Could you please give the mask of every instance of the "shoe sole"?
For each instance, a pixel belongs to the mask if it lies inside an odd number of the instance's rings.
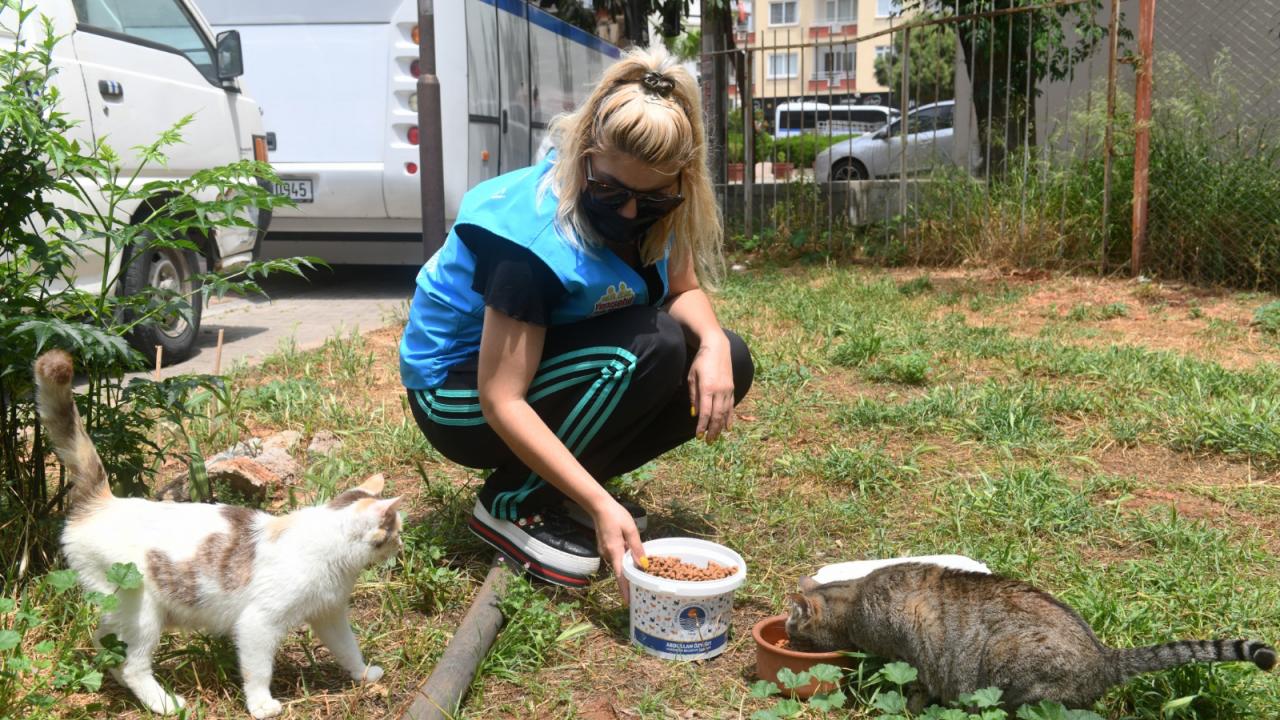
[[[599,558],[589,559],[547,547],[532,538],[514,523],[493,518],[478,501],[468,522],[469,529],[482,540],[511,559],[519,567],[538,578],[557,585],[576,588],[585,587],[590,583],[590,576],[599,569]],[[535,549],[534,545],[542,545],[545,549],[540,552]]]
[[[568,516],[574,521],[583,526],[594,530],[594,522],[591,516],[579,507],[576,503],[568,502],[566,506]],[[647,528],[647,514],[637,518],[633,517],[638,532],[644,533]]]

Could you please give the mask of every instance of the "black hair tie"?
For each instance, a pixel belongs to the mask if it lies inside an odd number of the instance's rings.
[[[674,81],[664,75],[654,71],[648,71],[641,77],[641,83],[646,90],[651,93],[664,98],[669,98],[675,86]]]

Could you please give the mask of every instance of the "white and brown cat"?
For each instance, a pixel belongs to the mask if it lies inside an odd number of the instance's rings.
[[[112,633],[127,644],[125,661],[112,672],[150,711],[169,714],[185,706],[182,698],[165,690],[153,677],[151,657],[165,629],[193,629],[232,637],[236,644],[248,711],[256,718],[274,717],[283,710],[269,689],[276,649],[287,631],[306,622],[355,681],[373,683],[384,674],[377,665],[366,665],[346,615],[356,577],[369,565],[385,561],[400,548],[399,498],[379,499],[384,482],[379,475],[321,505],[278,516],[230,505],[158,502],[112,496],[103,466],[78,414],[71,391],[73,367],[70,355],[57,350],[45,353],[34,363],[39,417],[70,478],[68,521],[61,537],[65,557],[87,589],[108,593],[117,590],[105,577],[113,563],[135,563],[145,578],[140,589],[119,591],[119,608],[105,614],[93,640]]]

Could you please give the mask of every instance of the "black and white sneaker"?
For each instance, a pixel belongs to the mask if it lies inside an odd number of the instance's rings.
[[[594,537],[581,526],[556,509],[535,513],[512,522],[492,517],[478,499],[468,524],[471,531],[531,574],[550,583],[568,587],[585,587],[599,567],[600,559],[596,551]]]
[[[631,516],[639,532],[644,532],[647,528],[647,511],[642,506],[629,500],[621,498],[615,498],[619,503]],[[585,527],[594,530],[594,522],[592,516],[571,500],[566,500],[564,506],[570,519]]]

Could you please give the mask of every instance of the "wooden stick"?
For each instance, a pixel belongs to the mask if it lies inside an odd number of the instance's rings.
[[[487,655],[504,621],[499,605],[511,573],[500,554],[495,559],[486,579],[432,673],[417,689],[411,706],[399,716],[400,720],[447,720],[455,716],[465,693],[472,683],[479,665]]]
[[[161,370],[163,350],[163,345],[156,345],[155,348],[156,353],[155,358],[155,368],[153,378],[157,383],[161,380]]]
[[[213,373],[216,375],[221,375],[221,366],[224,337],[225,328],[219,328],[217,337],[217,341],[215,355],[214,369]]]

